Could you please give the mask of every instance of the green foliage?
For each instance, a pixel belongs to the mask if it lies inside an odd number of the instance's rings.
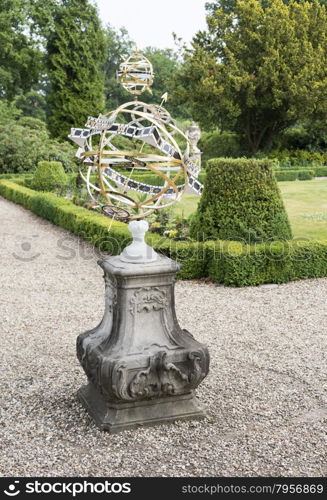
[[[191,229],[191,236],[197,240],[214,239],[244,241],[249,243],[260,241],[287,239],[292,238],[290,225],[278,187],[272,171],[271,163],[267,160],[237,159],[214,159],[209,161],[203,192],[197,211],[192,220]]]
[[[148,233],[147,240],[157,251],[174,259],[182,264],[182,269],[179,274],[179,278],[193,278],[209,277],[215,281],[228,285],[239,286],[256,285],[266,283],[282,283],[292,280],[327,276],[327,241],[289,241],[271,242],[252,245],[247,245],[233,241],[211,241],[203,243],[173,241]],[[69,201],[50,193],[40,193],[19,185],[9,180],[0,180],[0,195],[16,203],[20,204],[42,217],[82,237],[105,252],[112,254],[118,254],[130,241],[130,235],[127,229],[127,225],[116,221],[109,221],[104,216],[74,205]]]
[[[215,281],[234,286],[249,286],[267,283],[284,283],[294,280],[323,277],[327,275],[327,241],[280,241],[249,246],[234,242],[205,242],[208,264],[207,275]]]
[[[299,170],[298,173],[298,179],[301,180],[309,180],[313,179],[315,175],[315,171],[313,170],[306,169],[304,170]]]
[[[288,170],[284,170],[276,171],[274,173],[277,181],[281,182],[282,181],[308,180],[310,180],[314,178],[316,174],[315,170],[304,169],[294,170],[286,169]]]
[[[174,214],[172,208],[167,208],[169,209],[158,210],[151,216],[150,231],[160,235],[168,237],[170,239],[181,241],[190,240],[189,228],[190,230],[188,219],[182,215],[178,215]]]
[[[46,100],[44,96],[38,92],[34,91],[30,91],[25,94],[21,94],[14,99],[14,103],[17,108],[21,110],[24,116],[31,117],[45,121],[46,119]]]
[[[187,118],[191,117],[187,103],[182,103],[176,104],[171,98],[173,80],[173,76],[179,69],[181,65],[178,61],[176,53],[170,49],[160,49],[153,47],[148,47],[144,50],[144,54],[149,60],[153,66],[154,76],[154,82],[152,86],[152,95],[145,93],[142,96],[142,100],[145,102],[160,104],[164,93],[168,92],[168,99],[164,106],[168,111],[172,113],[173,117]]]
[[[315,170],[315,176],[318,177],[327,177],[327,166],[323,167],[316,167]]]
[[[241,152],[240,139],[238,135],[231,132],[226,132],[215,131],[211,132],[204,132],[199,142],[199,147],[202,152],[202,160],[205,164],[209,159],[221,157],[237,157],[241,156]]]
[[[61,189],[66,185],[68,180],[66,174],[62,165],[60,162],[50,161],[39,161],[31,183],[31,187],[36,190],[41,191],[53,191],[57,189]]]
[[[123,58],[126,58],[130,53],[133,47],[133,43],[128,34],[127,30],[124,27],[117,30],[109,24],[105,29],[106,51],[107,56],[104,64],[105,82],[106,110],[112,110],[116,108],[121,104],[126,101],[127,94],[123,87],[118,83],[116,75]]]
[[[4,112],[0,114],[0,173],[21,173],[35,169],[38,162],[44,160],[62,162],[66,171],[71,171],[76,170],[77,166],[75,156],[76,151],[74,147],[67,142],[60,143],[60,142],[50,139],[45,124],[41,121],[35,118],[27,117],[22,117],[17,120],[11,118],[10,110],[14,109],[13,117],[17,111],[16,108],[5,106],[0,101],[0,112],[3,108]]]
[[[298,170],[292,170],[288,169],[286,170],[276,171],[274,172],[276,179],[278,182],[283,181],[294,181],[298,179]]]
[[[5,179],[13,179],[16,184],[20,183],[21,179],[24,183],[25,178],[32,178],[32,175],[30,174],[22,174],[8,173],[2,174],[4,173],[0,174],[0,180]]]
[[[326,151],[327,147],[327,125],[326,114],[322,109],[322,112],[315,113],[319,116],[315,116],[304,121],[303,126],[307,134],[308,142],[304,143],[302,147],[307,149],[320,151],[321,152]]]
[[[203,244],[197,242],[183,241],[178,241],[170,240],[166,238],[162,238],[158,240],[154,239],[154,235],[150,235],[149,239],[146,241],[153,246],[157,252],[167,256],[180,263],[182,267],[181,271],[176,275],[181,279],[187,279],[202,278],[207,276],[207,268],[208,266],[207,255]]]
[[[43,55],[39,48],[36,40],[29,36],[29,30],[28,3],[24,0],[1,0],[0,6],[0,98],[11,100],[18,94],[30,91],[34,85],[38,83],[41,72],[43,68]]]
[[[271,151],[268,156],[279,160],[280,166],[282,169],[289,168],[294,169],[293,166],[319,166],[327,164],[327,153],[312,152],[300,149],[289,150],[285,149],[280,151],[276,150]]]
[[[238,0],[230,13],[223,9],[212,9],[208,19],[208,32],[200,33],[195,39],[193,50],[185,54],[185,62],[180,75],[176,77],[176,98],[183,102],[189,98],[193,116],[206,130],[215,127],[229,129],[243,135],[252,154],[262,148],[269,149],[275,137],[285,129],[299,120],[310,117],[318,113],[327,115],[327,80],[326,76],[327,58],[326,42],[327,22],[326,7],[319,5],[318,1],[306,2],[272,0],[265,2],[258,0]]]
[[[89,115],[96,115],[104,109],[104,81],[102,69],[105,56],[105,39],[98,16],[96,8],[90,4],[89,0],[65,0],[54,14],[54,28],[49,35],[47,41],[47,56],[48,74],[50,81],[50,92],[48,97],[49,111],[48,125],[51,132],[55,137],[66,138],[72,126],[83,126]]]
[[[13,103],[3,99],[4,100],[0,100],[0,121],[2,124],[9,123],[14,120],[18,119],[22,114],[21,110],[17,109]]]

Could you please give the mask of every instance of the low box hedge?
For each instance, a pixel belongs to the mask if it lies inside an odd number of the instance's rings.
[[[320,167],[315,167],[315,176],[318,177],[327,177],[327,166],[318,166]]]
[[[327,241],[287,240],[283,241],[273,241],[269,243],[248,245],[237,242],[205,242],[208,265],[207,274],[213,281],[222,282],[227,285],[237,286],[258,285],[266,283],[284,283],[294,280],[323,277],[327,276]]]
[[[240,242],[228,241],[181,242],[168,239],[152,233],[148,233],[147,242],[154,247],[157,251],[178,261],[183,265],[178,277],[185,279],[191,279],[209,277],[214,281],[232,286],[238,286],[257,285],[265,283],[284,283],[292,280],[327,276],[327,241],[276,241],[250,245]],[[131,240],[127,225],[123,223],[109,220],[102,215],[74,205],[73,203],[52,193],[38,192],[17,184],[11,180],[0,180],[0,195],[9,200],[19,204],[57,225],[66,229],[88,241],[107,253],[112,254],[118,254]]]
[[[292,170],[286,169],[288,170],[280,170],[274,171],[275,176],[277,181],[281,182],[284,181],[307,180],[310,180],[314,178],[316,174],[314,169],[304,169]]]

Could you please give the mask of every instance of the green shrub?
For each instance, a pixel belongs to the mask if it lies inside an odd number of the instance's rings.
[[[157,252],[167,256],[177,261],[182,264],[182,267],[178,274],[178,278],[185,279],[203,278],[207,276],[207,270],[208,264],[205,249],[202,243],[186,241],[180,241],[170,240],[166,238],[155,238],[156,236],[148,233],[147,240],[148,244],[154,247]]]
[[[327,175],[327,166],[323,167],[323,166],[321,167],[316,167],[315,170],[315,176],[318,177],[326,177]]]
[[[296,124],[283,132],[279,137],[278,144],[279,142],[279,149],[318,151],[322,151],[326,150],[327,144],[327,131],[326,120],[321,117],[320,119],[314,118],[309,118]]]
[[[301,180],[310,180],[314,178],[315,176],[315,171],[310,169],[311,170],[308,169],[304,170],[299,170],[298,173],[298,179]]]
[[[3,173],[1,174],[0,175],[0,180],[3,179],[13,179],[17,180],[15,179],[22,177],[20,174],[8,173],[7,174]]]
[[[24,173],[28,171],[33,171],[39,161],[60,161],[63,165],[66,171],[73,171],[77,169],[77,164],[75,156],[76,152],[76,148],[67,142],[60,142],[50,139],[49,135],[44,123],[40,120],[29,117],[23,117],[17,120],[11,119],[6,116],[0,114],[0,173]]]
[[[275,177],[278,182],[287,181],[294,181],[298,179],[298,171],[296,170],[283,170],[279,171],[275,171],[274,173]]]
[[[148,232],[146,239],[157,251],[178,261],[183,265],[178,277],[182,278],[194,278],[209,277],[217,282],[235,286],[257,285],[265,283],[282,283],[292,280],[327,276],[327,241],[284,241],[270,242],[248,245],[234,241],[182,242],[170,240]],[[69,201],[59,197],[52,193],[37,192],[19,185],[9,180],[0,180],[0,195],[27,208],[42,217],[80,236],[105,252],[111,254],[118,254],[130,241],[130,234],[127,229],[127,225],[120,222],[109,220],[102,215],[74,205]]]
[[[22,116],[24,117],[20,117],[16,124],[23,127],[28,127],[29,129],[41,131],[46,131],[46,126],[45,122],[39,119],[31,117],[32,116]]]
[[[316,174],[315,175],[315,170],[311,169],[287,170],[289,169],[285,170],[281,170],[277,171],[274,172],[276,180],[279,181],[285,181],[306,180],[310,180],[314,178]]]
[[[212,131],[214,132],[205,132],[203,133],[198,145],[200,150],[202,151],[202,161],[205,166],[207,161],[213,158],[224,157],[236,157],[240,156],[241,152],[240,142],[239,137],[236,133],[228,132]]]
[[[207,272],[209,277],[215,281],[222,282],[227,285],[238,286],[258,285],[266,283],[284,283],[294,280],[323,277],[327,275],[327,241],[276,241],[253,245],[246,245],[235,242],[205,242],[207,254],[208,267]]]
[[[244,159],[215,159],[209,161],[204,187],[204,191],[191,224],[191,237],[200,240],[204,239],[245,241],[249,243],[253,242],[270,240],[287,239],[291,238],[291,230],[290,225],[279,190],[278,186],[273,174],[270,162],[266,160]]]
[[[292,169],[295,166],[309,167],[313,165],[318,166],[323,165],[327,163],[327,153],[312,152],[300,149],[296,149],[292,150],[285,149],[278,151],[274,150],[269,153],[269,158],[279,159],[280,164],[281,168],[288,168]]]
[[[35,173],[31,182],[31,187],[39,191],[54,191],[55,189],[62,188],[66,185],[68,180],[66,174],[62,165],[60,162],[50,161],[40,161],[37,166]]]
[[[281,149],[291,149],[289,150],[301,149],[305,150],[310,143],[310,134],[309,130],[304,127],[303,124],[298,124],[295,126],[291,127],[283,132],[280,137],[281,145]]]

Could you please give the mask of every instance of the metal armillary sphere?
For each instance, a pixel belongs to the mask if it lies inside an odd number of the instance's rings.
[[[152,93],[151,88],[153,81],[153,69],[152,65],[148,59],[136,49],[135,49],[133,53],[124,61],[121,64],[117,75],[122,86],[130,93],[137,96],[141,94],[145,91]]]
[[[69,138],[79,145],[77,155],[86,169],[86,173],[81,170],[81,176],[86,183],[89,194],[96,206],[101,207],[106,216],[124,221],[139,219],[149,216],[154,210],[165,208],[180,200],[187,187],[197,194],[201,194],[202,186],[196,179],[200,168],[190,160],[190,145],[187,137],[178,127],[168,111],[163,108],[163,104],[167,97],[166,93],[160,105],[149,104],[136,100],[123,104],[115,110],[97,118],[89,117],[86,123],[86,129],[72,129]],[[153,82],[152,65],[139,53],[133,53],[121,66],[118,76],[124,87],[132,94],[140,94]],[[144,182],[141,173],[145,174],[156,173],[155,182]],[[141,66],[143,73],[138,65],[148,62],[149,73],[145,72],[145,66]],[[125,68],[131,68],[132,61],[135,74]],[[134,79],[132,86],[130,78]],[[143,79],[143,86],[139,83]],[[139,58],[135,61],[136,54]],[[138,79],[134,78],[137,73]]]

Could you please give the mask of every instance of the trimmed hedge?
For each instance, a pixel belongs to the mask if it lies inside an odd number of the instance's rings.
[[[315,175],[315,171],[312,169],[301,169],[299,170],[285,170],[275,171],[274,173],[277,181],[281,182],[282,181],[308,180],[314,179]]]
[[[318,177],[327,177],[327,166],[322,166],[320,167],[316,167],[315,170],[315,176]]]
[[[290,224],[276,180],[273,174],[272,167],[270,160],[245,159],[246,158],[234,159],[223,158],[210,160],[208,164],[206,179],[204,185],[204,190],[196,212],[192,218],[191,231],[191,236],[200,241],[204,239],[245,241],[249,243],[262,242],[271,240],[290,239],[292,236]]]
[[[31,183],[31,188],[41,191],[53,191],[59,187],[64,187],[67,183],[68,179],[65,172],[61,162],[53,161],[39,161]]]
[[[252,245],[246,245],[236,242],[205,242],[208,265],[207,273],[210,278],[218,282],[222,282],[227,285],[239,286],[258,285],[266,283],[284,283],[294,280],[323,277],[327,276],[327,241],[283,241]]]
[[[298,175],[298,180],[311,180],[315,177],[315,173],[314,170],[299,170]]]
[[[280,171],[275,171],[274,174],[276,178],[276,180],[280,182],[285,181],[293,181],[297,180],[298,176],[298,171],[296,170],[284,170]]]
[[[148,232],[147,242],[159,252],[181,262],[183,267],[178,277],[186,279],[209,277],[217,282],[235,286],[257,285],[265,283],[282,283],[298,279],[322,277],[327,276],[327,241],[277,241],[251,245],[230,241],[182,242],[170,240]],[[109,220],[102,215],[74,205],[69,201],[59,197],[52,193],[37,192],[8,180],[0,180],[0,194],[9,200],[24,206],[38,215],[80,236],[96,246],[106,253],[117,254],[130,242],[130,235],[126,224]]]

